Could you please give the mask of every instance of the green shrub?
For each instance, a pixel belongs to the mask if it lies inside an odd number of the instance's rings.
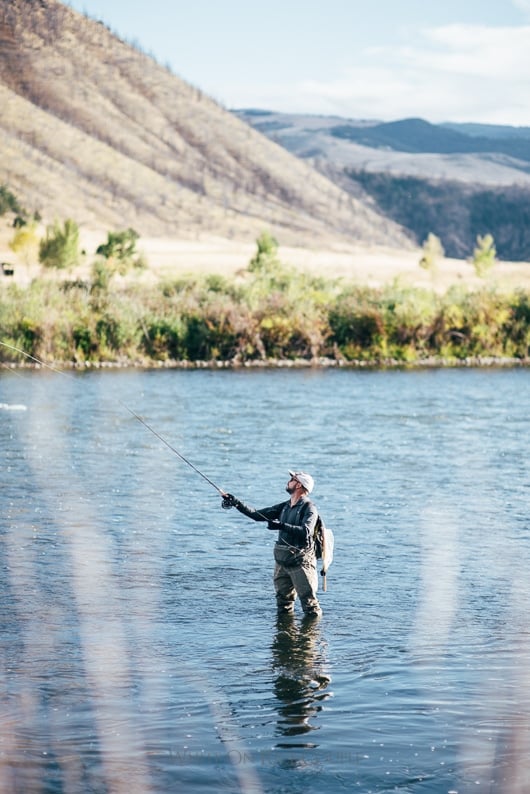
[[[92,328],[84,324],[78,324],[71,331],[72,346],[75,352],[75,359],[86,361],[91,360],[98,349],[98,345]]]
[[[140,235],[133,228],[128,229],[114,232],[108,232],[106,243],[100,245],[96,250],[96,254],[103,257],[106,261],[108,270],[111,275],[115,273],[125,274],[131,267],[142,268],[146,268],[145,257],[137,252],[136,245]]]
[[[20,204],[19,201],[12,191],[3,183],[0,187],[0,216],[4,215],[9,212],[14,213],[24,218],[27,214]]]
[[[39,240],[37,232],[37,226],[35,222],[30,222],[15,227],[15,231],[12,238],[9,243],[9,246],[12,251],[21,257],[27,266],[38,260]]]
[[[186,326],[179,316],[168,319],[154,317],[143,322],[143,331],[141,345],[143,352],[150,358],[156,361],[175,360],[182,360],[188,358],[185,344]]]
[[[439,261],[445,254],[443,246],[439,237],[430,232],[427,237],[422,246],[423,253],[419,263],[420,267],[421,267],[428,271],[434,276],[436,273]]]
[[[330,341],[348,360],[361,359],[366,359],[372,356],[379,358],[386,354],[386,331],[384,319],[384,307],[378,303],[373,292],[360,289],[352,293],[347,293],[339,297],[335,305],[331,307],[329,314],[329,323],[331,334]]]
[[[66,269],[76,266],[80,261],[79,232],[78,225],[72,219],[68,219],[64,222],[63,227],[57,222],[47,227],[45,237],[40,241],[39,250],[39,260],[45,267],[61,269]]]
[[[489,272],[496,262],[496,250],[493,237],[490,233],[483,236],[477,235],[477,244],[474,250],[472,261],[477,276],[481,277],[485,277]]]
[[[530,356],[530,294],[526,293],[522,291],[518,291],[513,297],[509,306],[509,316],[505,323],[505,332],[507,339],[507,347],[506,351],[508,355],[526,358]]]

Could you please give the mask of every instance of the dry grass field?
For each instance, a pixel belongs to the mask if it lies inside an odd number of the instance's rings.
[[[279,255],[282,262],[304,272],[332,279],[337,278],[369,286],[383,286],[398,282],[401,286],[431,288],[441,292],[457,283],[471,288],[490,285],[507,290],[522,288],[530,290],[530,263],[498,262],[486,279],[477,278],[471,262],[446,258],[440,260],[434,276],[419,266],[421,251],[378,246],[348,245],[342,242],[327,246],[297,247],[280,245]],[[255,244],[204,235],[195,239],[180,239],[168,237],[142,237],[137,248],[145,255],[148,266],[146,270],[133,272],[128,278],[133,278],[147,285],[158,281],[190,274],[218,274],[233,276],[247,267],[256,250]],[[15,277],[3,277],[3,283],[13,282],[23,285],[44,272],[39,264],[33,263],[29,266],[9,249],[9,241],[13,235],[13,229],[5,218],[0,220],[0,260],[15,265]],[[48,278],[86,278],[97,247],[106,240],[106,231],[81,229],[81,241],[86,254],[84,264],[71,273],[45,271]]]
[[[302,271],[332,279],[337,278],[369,286],[385,286],[398,280],[402,286],[432,288],[442,291],[455,284],[464,284],[473,289],[488,283],[506,289],[522,287],[530,290],[530,264],[498,262],[486,280],[477,277],[471,262],[446,258],[439,261],[437,271],[434,277],[419,265],[421,250],[405,250],[379,246],[349,246],[342,243],[325,248],[315,247],[307,248],[280,246],[279,255],[282,262]],[[234,276],[239,270],[246,268],[250,259],[255,254],[255,246],[218,239],[199,241],[182,241],[165,238],[150,238],[142,240],[140,246],[146,254],[150,267],[150,278],[168,277],[185,273],[217,273]]]

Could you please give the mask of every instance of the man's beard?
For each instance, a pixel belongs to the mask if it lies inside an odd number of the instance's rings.
[[[292,495],[296,488],[296,486],[289,486],[289,484],[287,484],[285,489],[288,494]]]

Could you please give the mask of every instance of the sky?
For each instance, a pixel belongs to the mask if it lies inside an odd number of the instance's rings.
[[[417,116],[430,122],[469,122],[530,126],[530,0],[324,0],[111,0],[64,0],[71,7],[106,23],[113,31],[156,57],[157,61],[228,108],[251,108],[388,121]]]

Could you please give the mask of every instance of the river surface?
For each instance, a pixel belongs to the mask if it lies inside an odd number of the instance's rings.
[[[0,370],[0,435],[2,455],[0,495],[0,791],[24,794],[154,793],[315,794],[338,792],[436,794],[521,794],[530,790],[530,528],[529,445],[530,370],[523,369],[398,371],[303,370],[243,371],[95,371],[77,374]],[[298,607],[293,620],[277,620],[272,583],[272,532],[232,510],[222,510],[217,491],[132,415],[131,409],[216,484],[258,508],[283,500],[289,467],[306,469],[316,477],[314,500],[335,535],[335,558],[320,598],[324,613],[321,620],[305,623]]]

